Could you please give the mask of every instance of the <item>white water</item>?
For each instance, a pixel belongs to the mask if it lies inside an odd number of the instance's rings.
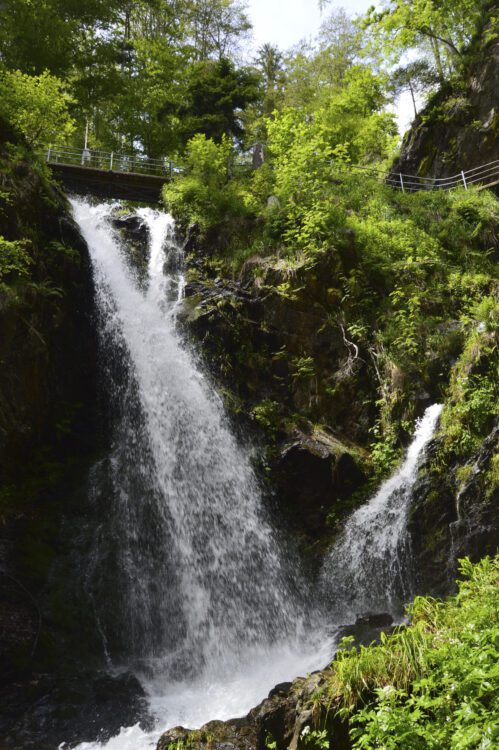
[[[146,734],[138,726],[128,728],[104,745],[109,750],[143,750],[154,747],[161,730],[179,724],[195,728],[210,719],[225,719],[246,713],[277,683],[325,665],[333,647],[317,632],[315,642],[305,635],[312,630],[304,614],[298,573],[288,562],[262,508],[259,488],[247,454],[237,443],[225,421],[222,406],[177,332],[175,314],[183,292],[182,257],[172,238],[172,221],[168,216],[145,208],[137,212],[148,229],[150,238],[147,289],[134,272],[109,220],[111,206],[93,206],[75,199],[72,209],[90,250],[96,284],[103,366],[107,377],[113,424],[111,455],[96,466],[90,479],[90,494],[100,520],[90,535],[85,584],[92,600],[110,667],[133,669],[143,683],[158,723],[156,731]],[[103,747],[97,743],[82,743],[80,750]]]
[[[83,743],[76,750],[153,750],[163,730],[178,724],[195,728],[209,720],[245,715],[277,683],[326,665],[334,647],[320,623],[307,620],[302,594],[298,573],[287,559],[262,509],[259,489],[247,453],[238,445],[225,421],[222,405],[177,331],[175,318],[184,290],[181,253],[173,241],[171,218],[146,208],[137,212],[150,231],[147,283],[135,273],[109,221],[111,208],[73,201],[73,210],[91,252],[96,282],[103,369],[108,387],[113,440],[109,457],[97,464],[90,478],[89,493],[96,510],[88,538],[86,587],[93,603],[109,666],[133,670],[140,678],[157,721],[155,730],[147,733],[138,726],[129,727],[103,745],[97,742]],[[417,467],[434,430],[442,407],[434,405],[425,412],[403,464],[366,506],[353,513],[327,559],[322,576],[322,594],[329,601],[331,629],[367,611],[395,611],[410,592],[406,522]]]
[[[352,514],[339,538],[335,543],[325,564],[322,575],[323,586],[330,603],[331,616],[338,622],[351,622],[359,615],[371,612],[401,613],[401,605],[409,599],[413,592],[413,575],[407,528],[407,518],[418,468],[426,447],[433,435],[442,409],[442,405],[434,404],[426,409],[425,414],[417,424],[413,440],[399,469],[384,483],[370,501]]]

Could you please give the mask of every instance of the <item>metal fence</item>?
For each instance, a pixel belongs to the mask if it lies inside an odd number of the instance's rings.
[[[183,167],[167,159],[152,159],[142,155],[133,155],[89,149],[79,149],[68,147],[48,147],[46,153],[46,161],[53,164],[66,164],[108,171],[169,177],[185,171]],[[446,178],[426,177],[391,171],[387,173],[367,166],[331,163],[337,173],[358,173],[374,178],[404,192],[413,192],[425,190],[448,190],[458,187],[467,188],[472,185],[491,186],[499,183],[499,159]],[[252,169],[250,162],[232,163],[231,170],[233,175],[246,173]]]
[[[68,147],[47,147],[46,158],[47,163],[79,166],[98,170],[149,175],[167,177],[184,170],[167,159],[154,159],[141,155],[132,155],[116,152],[108,152],[92,149],[79,149]]]
[[[458,174],[444,178],[426,177],[391,171],[387,173],[368,167],[357,165],[343,165],[338,168],[340,172],[361,173],[384,182],[391,187],[407,192],[413,192],[427,190],[448,190],[459,187],[467,189],[472,185],[479,185],[483,187],[491,186],[499,183],[499,160],[465,171],[462,171]]]

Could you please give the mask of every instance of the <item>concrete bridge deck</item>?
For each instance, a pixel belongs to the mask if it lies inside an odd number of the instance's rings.
[[[59,178],[69,192],[95,195],[96,197],[159,203],[163,185],[171,179],[173,173],[180,170],[172,162],[87,149],[59,148],[51,148],[46,151],[46,160],[55,176]]]

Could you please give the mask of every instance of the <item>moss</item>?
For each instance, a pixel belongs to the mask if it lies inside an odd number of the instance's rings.
[[[466,483],[471,476],[473,472],[473,468],[471,464],[466,464],[463,466],[459,466],[456,470],[455,475],[458,488],[462,488]]]
[[[489,497],[499,489],[499,454],[496,454],[492,457],[489,470],[485,473],[484,482],[487,493]]]

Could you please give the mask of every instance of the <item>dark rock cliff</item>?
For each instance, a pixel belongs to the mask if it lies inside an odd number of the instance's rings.
[[[93,449],[95,441],[96,342],[92,317],[93,285],[87,248],[71,218],[67,201],[26,148],[1,127],[0,154],[0,237],[9,242],[21,241],[30,258],[29,274],[21,277],[7,273],[0,284],[0,543],[0,663],[3,675],[27,667],[43,637],[44,625],[40,619],[39,598],[58,540],[57,529],[64,492],[64,479]]]
[[[392,171],[438,178],[459,175],[462,170],[466,171],[499,160],[498,132],[499,128],[499,40],[496,31],[489,26],[485,27],[482,38],[476,42],[477,54],[474,45],[467,56],[462,74],[454,78],[432,97],[428,105],[418,116],[404,139],[401,154]]]
[[[197,250],[190,257],[185,306],[181,319],[188,333],[200,342],[203,355],[232,414],[248,428],[253,429],[267,447],[263,469],[280,511],[281,522],[287,523],[307,546],[322,542],[334,532],[334,524],[350,510],[360,488],[365,487],[369,472],[367,446],[374,415],[374,403],[377,385],[374,373],[346,340],[341,324],[328,314],[331,299],[340,293],[335,287],[337,275],[336,258],[329,257],[312,268],[304,266],[295,269],[292,280],[277,264],[258,259],[245,265],[238,281],[207,274]]]
[[[443,467],[439,458],[442,440],[437,438],[430,448],[427,461],[421,468],[415,490],[410,514],[409,529],[418,589],[423,592],[438,595],[449,589],[449,582],[453,580],[458,560],[466,556],[476,562],[486,555],[494,555],[497,551],[499,536],[499,484],[496,477],[491,476],[492,464],[499,454],[499,424],[496,424],[484,441],[479,450],[464,461],[455,460],[453,464]],[[459,476],[464,473],[465,477],[460,483]]]

